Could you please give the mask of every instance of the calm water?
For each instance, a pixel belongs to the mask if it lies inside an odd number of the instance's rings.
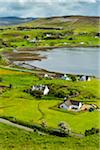
[[[98,48],[59,48],[57,49],[49,50],[45,52],[39,52],[42,56],[46,56],[48,58],[41,61],[28,61],[27,63],[32,65],[38,67],[51,71],[60,72],[62,73],[77,74],[91,75],[100,76],[99,63],[100,53],[100,49]]]

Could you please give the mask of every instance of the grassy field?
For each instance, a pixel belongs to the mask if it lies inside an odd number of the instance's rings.
[[[99,148],[99,136],[97,135],[95,135],[83,138],[83,139],[69,137],[65,138],[62,138],[48,135],[42,136],[44,135],[39,135],[36,133],[32,133],[19,129],[18,129],[14,127],[8,126],[1,123],[0,124],[0,149],[3,150],[37,150],[63,150],[61,149],[66,150],[98,150]]]
[[[15,26],[0,27],[1,31],[0,32],[0,51],[9,50],[11,50],[15,48],[21,48],[30,47],[34,48],[39,47],[51,47],[55,46],[58,47],[62,46],[69,47],[81,46],[79,47],[97,46],[100,44],[99,35],[98,36],[99,30],[99,18],[97,17],[89,17],[73,16],[67,17],[49,18],[47,18],[37,19],[31,22],[26,23],[17,25]],[[29,42],[34,39],[37,41],[33,42]],[[51,37],[46,36],[48,33],[50,36]]]
[[[41,60],[40,56],[38,56],[33,52],[40,49],[45,51],[47,48],[62,47],[98,47],[100,43],[99,36],[98,21],[98,17],[66,16],[68,17],[62,17],[46,18],[38,19],[28,23],[25,23],[14,26],[0,27],[0,65],[3,65],[0,68],[0,117],[2,117],[18,121],[30,125],[40,125],[43,120],[46,121],[48,129],[54,128],[58,129],[58,124],[62,121],[69,125],[71,131],[80,134],[84,134],[85,130],[93,128],[100,128],[99,119],[100,112],[96,110],[92,112],[87,111],[75,113],[71,113],[67,111],[62,110],[57,107],[62,101],[63,103],[63,98],[58,98],[56,95],[59,93],[63,93],[68,96],[72,94],[78,93],[77,97],[71,98],[82,102],[88,104],[95,104],[100,108],[100,94],[99,90],[100,80],[95,78],[88,82],[74,81],[67,81],[60,79],[48,79],[42,78],[38,75],[43,74],[43,71],[38,71],[23,70],[19,68],[14,68],[9,60],[18,59],[26,60],[27,56],[31,59],[37,59]],[[3,150],[52,150],[99,150],[99,136],[97,135],[89,136],[82,138],[69,137],[63,138],[47,135],[43,136],[36,133],[32,133],[19,129],[9,126],[0,123],[0,149]],[[41,99],[37,99],[24,91],[32,86],[38,84],[44,84],[50,86],[50,91],[49,95],[41,97]],[[6,68],[8,65],[13,67],[11,68]],[[13,52],[13,50],[17,50],[17,52]],[[8,85],[12,85],[11,89]],[[2,87],[6,87],[3,90]]]
[[[54,46],[58,46],[56,47],[63,46],[70,47],[70,46],[74,47],[75,46],[81,46],[85,47],[90,46],[95,46],[99,45],[99,38],[95,38],[95,34],[93,35],[89,34],[85,35],[75,34],[71,34],[67,35],[68,34],[67,32],[69,31],[64,30],[58,31],[54,30],[50,30],[38,29],[34,29],[27,31],[18,31],[12,28],[12,29],[2,31],[1,33],[0,31],[0,46],[1,50],[5,48],[6,48],[6,50],[12,49],[17,47],[21,48],[22,47],[37,47]],[[55,36],[59,34],[62,34],[62,38],[48,39],[45,38],[44,34],[47,34],[45,33],[52,34]],[[37,36],[38,38],[37,42],[34,43],[30,42],[31,40],[36,38]],[[29,39],[24,39],[24,36],[27,36],[25,35],[29,36]],[[83,44],[80,43],[83,42]],[[18,36],[15,36],[16,35]]]
[[[57,85],[58,87],[65,86],[65,89],[62,88],[62,90],[66,90],[67,92],[72,88],[77,90],[81,92],[81,94],[76,98],[84,102],[89,103],[97,104],[99,107],[99,96],[100,96],[97,88],[99,80],[95,80],[95,79],[89,82],[76,82],[66,81],[59,79],[52,79],[54,80],[47,79],[43,79],[39,80],[39,78],[33,74],[29,73],[23,73],[21,72],[2,69],[0,69],[0,77],[2,80],[1,85],[7,85],[12,84],[13,88],[6,91],[0,95],[0,116],[13,117],[19,120],[30,123],[31,124],[39,124],[44,120],[46,121],[49,127],[57,127],[60,121],[64,121],[69,124],[72,130],[73,131],[79,133],[84,133],[85,130],[94,127],[99,127],[99,112],[97,111],[91,112],[84,112],[76,114],[76,115],[61,111],[55,110],[51,107],[58,105],[64,99],[59,99],[55,97],[50,95],[42,98],[43,99],[37,99],[33,97],[29,94],[28,94],[22,91],[25,89],[30,88],[31,85],[36,84],[53,84],[56,89]],[[92,95],[94,97],[86,98],[88,94]]]

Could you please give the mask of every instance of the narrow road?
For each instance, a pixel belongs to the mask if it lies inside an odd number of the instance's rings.
[[[2,118],[0,118],[0,123],[1,123],[15,127],[17,127],[17,128],[25,130],[29,132],[34,132],[34,129],[21,125],[17,124]],[[84,135],[83,134],[79,134],[72,132],[71,131],[70,135],[78,138],[84,138]],[[47,135],[45,133],[38,131],[38,134],[41,135]]]
[[[84,134],[80,134],[72,132],[71,131],[70,135],[78,138],[83,138],[84,136]]]
[[[29,128],[22,125],[17,125],[19,124],[14,123],[2,118],[0,118],[0,123],[4,123],[4,124],[8,125],[22,129],[23,129],[27,131],[34,132],[34,129]]]
[[[29,132],[34,132],[34,129],[21,125],[17,124],[2,118],[0,118],[0,123],[1,123],[15,127],[17,127],[17,128],[25,130]],[[45,133],[38,131],[38,134],[43,135],[47,135]]]

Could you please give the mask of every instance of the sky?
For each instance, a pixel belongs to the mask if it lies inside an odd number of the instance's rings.
[[[0,0],[0,17],[10,16],[25,17],[42,17],[59,16],[75,15],[92,16],[100,16],[99,5],[100,7],[100,0]]]

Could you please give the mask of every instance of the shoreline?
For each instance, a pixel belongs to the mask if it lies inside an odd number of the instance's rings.
[[[46,51],[50,49],[61,48],[69,48],[65,46],[56,47],[58,46],[51,46],[49,47],[43,47],[29,48],[25,47],[27,48],[20,48],[16,49],[17,52],[6,52],[1,53],[6,59],[10,61],[10,65],[14,67],[19,67],[20,69],[24,69],[22,68],[38,72],[38,70],[40,74],[45,73],[60,75],[66,74],[64,72],[54,71],[52,71],[45,69],[32,65],[29,64],[25,61],[28,61],[28,59],[33,61],[37,60],[42,61],[42,59],[46,59],[48,57],[43,57],[39,54],[34,53],[38,50],[39,51]],[[91,75],[79,73],[68,73],[66,72],[67,75],[73,75],[77,76],[81,75],[85,75],[98,78],[98,76],[94,75],[91,74]],[[30,58],[24,56],[24,57],[23,59],[23,55],[24,53],[28,55],[28,54],[30,55]],[[9,58],[10,57],[10,53],[11,53],[12,56],[15,56],[11,58],[13,59],[9,59]],[[32,51],[33,51],[32,55],[31,53],[29,53],[28,52],[29,49],[29,52]],[[73,47],[70,46],[70,48],[76,48],[75,46]],[[88,48],[86,47],[82,47],[82,45],[80,48]],[[20,55],[22,55],[22,59],[21,57],[17,57]],[[9,55],[9,57],[8,56],[7,58],[7,54]],[[76,47],[78,48],[80,47]],[[91,48],[93,48],[92,46]],[[17,56],[15,55],[19,55]]]
[[[21,69],[27,69],[33,71],[39,71],[39,74],[46,74],[59,75],[64,75],[65,74],[69,76],[83,76],[83,75],[92,77],[97,78],[99,78],[99,76],[91,75],[80,73],[82,74],[76,73],[66,73],[68,72],[65,73],[53,71],[51,71],[35,66],[33,66],[24,62],[20,64],[15,64],[14,63],[15,67],[19,67]]]
[[[100,48],[100,45],[92,46],[73,46],[69,45],[71,46],[53,46],[39,47],[32,47],[34,48],[30,47],[22,47],[24,48],[20,47],[22,48],[17,48],[18,51],[25,51],[26,48],[26,52],[28,50],[32,51],[41,50],[42,51],[43,50],[44,51],[45,50],[59,48]]]

